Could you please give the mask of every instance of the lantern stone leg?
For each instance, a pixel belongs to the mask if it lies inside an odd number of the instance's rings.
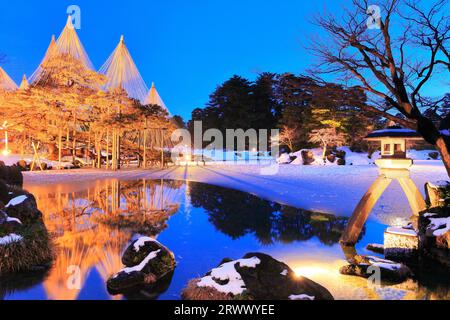
[[[377,178],[363,197],[357,206],[352,215],[345,231],[340,242],[345,245],[351,246],[356,244],[363,228],[367,220],[370,213],[378,200],[387,188],[392,182],[392,179],[385,177],[387,176],[382,175]]]
[[[414,215],[417,216],[427,208],[426,203],[421,193],[415,184],[411,179],[409,176],[407,177],[398,179],[399,182],[407,197],[412,210]]]

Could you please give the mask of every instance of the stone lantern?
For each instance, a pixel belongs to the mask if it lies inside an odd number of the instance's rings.
[[[407,142],[422,140],[421,136],[415,131],[398,127],[390,127],[387,129],[373,132],[367,136],[365,140],[377,142],[381,142],[381,158],[375,162],[379,169],[379,176],[371,186],[357,206],[350,220],[346,230],[341,240],[342,244],[351,246],[356,244],[369,215],[376,203],[387,188],[394,180],[398,181],[403,190],[406,195],[414,216],[418,216],[418,214],[426,209],[426,203],[421,193],[410,177],[410,173],[409,169],[413,164],[413,160],[407,157]]]

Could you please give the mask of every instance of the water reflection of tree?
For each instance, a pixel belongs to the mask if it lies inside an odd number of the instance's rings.
[[[237,239],[248,234],[253,234],[262,244],[267,245],[277,242],[290,243],[297,241],[306,241],[316,236],[324,245],[334,245],[338,242],[347,222],[347,218],[336,217],[333,215],[317,213],[281,205],[261,199],[250,194],[214,186],[197,183],[191,183],[191,190],[192,206],[197,207],[203,207],[208,213],[210,222],[219,230],[233,239]]]
[[[121,257],[124,250],[131,241],[133,234],[152,227],[152,232],[148,236],[157,236],[166,226],[166,222],[169,216],[178,210],[181,197],[183,182],[156,180],[124,181],[110,180],[108,181],[99,181],[89,188],[74,192],[69,188],[52,187],[52,189],[38,188],[32,190],[43,213],[46,226],[54,237],[57,248],[55,263],[44,280],[44,288],[49,299],[68,300],[76,299],[84,286],[89,273],[95,268],[105,282],[111,276],[122,268]],[[73,266],[78,267],[81,278],[81,289],[71,289],[66,285]],[[127,217],[128,225],[123,225],[123,220],[119,217]]]

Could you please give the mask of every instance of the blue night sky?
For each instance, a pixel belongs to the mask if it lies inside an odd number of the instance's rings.
[[[95,67],[99,69],[118,43],[121,34],[125,34],[125,41],[148,87],[154,80],[162,97],[172,114],[179,114],[188,119],[193,108],[204,106],[211,92],[221,83],[231,76],[237,74],[253,79],[262,71],[302,73],[313,60],[304,47],[307,42],[306,35],[313,35],[318,32],[310,22],[314,15],[325,10],[334,12],[341,9],[335,0],[308,1],[292,0],[267,1],[255,0],[194,0],[188,1],[138,0],[97,0],[59,1],[49,0],[38,1],[24,0],[3,2],[0,14],[0,52],[6,54],[8,59],[2,66],[17,83],[23,74],[31,75],[41,60],[49,43],[52,34],[59,35],[66,21],[66,10],[69,5],[76,4],[81,8],[82,25],[78,33]]]

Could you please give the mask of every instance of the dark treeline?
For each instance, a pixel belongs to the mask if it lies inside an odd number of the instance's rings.
[[[261,73],[254,82],[236,75],[223,83],[210,96],[209,101],[205,107],[196,109],[192,113],[192,119],[188,124],[188,128],[193,132],[193,121],[202,121],[204,130],[215,128],[220,130],[225,134],[226,129],[280,129],[282,133],[289,135],[292,142],[283,145],[289,149],[297,149],[314,146],[310,141],[310,133],[314,130],[329,128],[334,128],[337,133],[345,137],[347,144],[354,148],[363,148],[362,138],[371,130],[384,125],[379,117],[360,111],[360,106],[368,101],[364,91],[354,88],[346,89],[340,85],[319,83],[311,78],[288,73],[284,74]]]

